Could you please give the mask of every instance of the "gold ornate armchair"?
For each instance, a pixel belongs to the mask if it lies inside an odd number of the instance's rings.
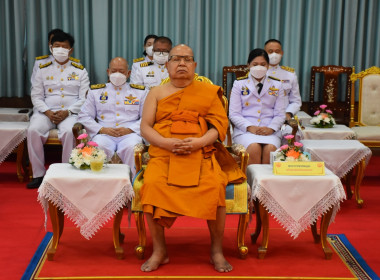
[[[352,91],[353,91],[351,98],[350,122],[349,124],[350,128],[356,132],[358,140],[368,147],[380,147],[380,68],[375,66],[374,66],[356,74],[355,72],[351,74]],[[359,84],[358,86],[359,94],[357,114],[355,108],[355,84],[358,80]]]
[[[313,66],[311,69],[311,86],[310,91],[309,114],[312,115],[318,110],[320,105],[324,104],[328,105],[329,109],[333,110],[335,120],[339,123],[347,125],[349,124],[350,111],[351,89],[350,76],[352,72],[352,67],[347,67],[332,65],[327,66],[319,66],[321,67]]]
[[[226,189],[226,214],[239,214],[239,220],[237,232],[237,245],[240,258],[245,258],[248,252],[248,248],[244,242],[245,233],[248,225],[249,217],[248,192],[249,190],[246,183],[236,185],[228,185]],[[143,171],[149,159],[148,146],[141,144],[135,146],[135,155],[136,175],[133,181],[135,196],[133,200],[131,209],[135,216],[136,224],[138,232],[139,242],[135,249],[138,258],[143,259],[144,255],[146,243],[146,232],[144,218],[142,210],[142,206],[140,200],[140,189],[142,185]],[[227,149],[235,159],[243,172],[245,173],[248,161],[248,155],[242,145],[234,145],[226,147]],[[212,83],[208,78],[196,75],[194,79],[208,83]],[[224,95],[221,101],[226,111],[228,110],[228,103],[227,99]],[[161,83],[165,83],[169,81],[168,78]]]

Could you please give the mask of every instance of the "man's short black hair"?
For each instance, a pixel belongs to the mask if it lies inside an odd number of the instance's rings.
[[[280,41],[276,39],[270,39],[266,41],[264,46],[265,46],[269,43],[274,42],[280,44],[281,48],[282,46],[282,45]]]
[[[167,43],[171,46],[169,47],[172,47],[172,42],[170,38],[164,36],[160,36],[156,38],[154,42],[154,43],[159,42],[163,43]]]
[[[61,33],[65,32],[61,29],[57,29],[59,28],[55,29],[52,29],[48,34],[48,42],[50,42],[50,38],[53,34],[53,36],[57,34],[57,33]]]
[[[63,33],[58,33],[52,38],[51,43],[53,46],[54,42],[63,42],[67,41],[69,42],[71,49],[74,45],[74,41],[75,42],[73,37],[68,33],[62,32]]]

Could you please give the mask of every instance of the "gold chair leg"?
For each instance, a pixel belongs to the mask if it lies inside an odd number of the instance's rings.
[[[248,253],[248,248],[249,247],[245,246],[244,238],[245,240],[245,234],[248,226],[249,218],[249,210],[248,213],[239,215],[239,220],[237,234],[237,242],[239,254],[239,256],[241,259],[245,259]]]
[[[47,257],[49,261],[53,261],[55,253],[59,242],[60,234],[60,233],[64,230],[60,228],[59,216],[58,211],[59,211],[55,205],[49,201],[49,212],[51,220],[53,231],[53,240],[50,247],[47,252]]]
[[[311,230],[313,237],[315,243],[320,243],[321,239],[320,235],[318,234],[317,227],[317,221],[311,225]]]
[[[327,238],[327,230],[330,223],[330,222],[334,207],[331,207],[328,211],[328,212],[323,215],[321,219],[321,226],[320,233],[322,249],[323,249],[325,256],[326,259],[331,259],[332,255],[332,251],[328,245]]]
[[[136,227],[137,227],[139,242],[139,246],[138,244],[135,248],[135,252],[138,258],[139,259],[143,259],[144,257],[146,242],[146,232],[145,225],[144,216],[143,212],[135,212]]]
[[[121,208],[116,214],[114,219],[113,228],[113,241],[116,255],[117,259],[123,259],[124,257],[124,251],[122,247],[120,245],[121,234],[120,231],[120,226],[123,214],[123,208]]]
[[[365,167],[365,159],[363,159],[357,166],[357,171],[355,183],[355,188],[354,192],[356,201],[359,208],[362,208],[364,202],[360,197],[360,186],[364,175]]]
[[[267,250],[268,246],[269,234],[269,213],[261,203],[259,203],[260,213],[261,223],[262,221],[263,234],[261,246],[258,249],[258,257],[259,259],[263,259],[265,257]]]

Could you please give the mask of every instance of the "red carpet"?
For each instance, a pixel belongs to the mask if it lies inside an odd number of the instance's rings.
[[[250,244],[249,235],[253,230],[254,222],[248,230],[246,240],[250,251],[246,260],[237,259],[235,245],[236,217],[230,215],[227,221],[225,243],[225,255],[235,268],[230,274],[218,274],[208,262],[209,239],[205,222],[183,217],[177,221],[174,228],[167,231],[167,240],[170,257],[170,263],[161,267],[158,271],[147,274],[139,272],[139,268],[143,261],[136,259],[133,249],[137,242],[136,232],[134,228],[127,229],[126,214],[122,222],[123,231],[126,235],[124,246],[125,260],[117,260],[113,252],[110,225],[100,230],[90,242],[80,236],[79,232],[68,220],[53,263],[47,260],[39,274],[39,279],[51,279],[58,270],[59,276],[70,275],[89,275],[106,276],[107,271],[113,273],[107,275],[130,275],[130,278],[188,275],[190,279],[195,275],[215,278],[230,278],[239,277],[257,279],[274,276],[289,278],[320,277],[319,279],[344,277],[342,278],[354,278],[335,253],[332,260],[325,260],[319,244],[314,244],[309,231],[302,234],[294,241],[276,222],[271,221],[268,252],[264,260],[257,259],[257,245]],[[37,202],[37,190],[26,190],[25,183],[18,183],[15,173],[15,163],[10,160],[0,165],[0,195],[1,199],[0,210],[0,279],[20,279],[45,234],[43,226],[44,218],[42,208]],[[364,200],[364,207],[359,210],[353,200],[343,202],[334,223],[329,228],[329,233],[344,233],[375,273],[380,274],[380,259],[377,254],[380,250],[380,202],[380,157],[372,157],[361,188],[361,195]],[[150,255],[151,245],[149,235],[146,256]],[[192,229],[188,228],[190,221]]]

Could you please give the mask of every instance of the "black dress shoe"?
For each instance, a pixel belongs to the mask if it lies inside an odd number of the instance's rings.
[[[41,184],[43,180],[44,177],[36,177],[38,178],[33,178],[33,180],[29,183],[27,184],[27,188],[29,189],[33,189],[38,188]]]

